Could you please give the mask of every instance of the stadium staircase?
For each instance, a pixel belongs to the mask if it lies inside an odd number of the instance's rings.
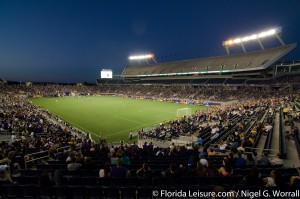
[[[285,122],[282,115],[281,120],[282,120],[281,124],[282,126],[281,130],[282,134],[280,138],[281,143],[282,141],[281,148],[281,153],[285,153],[283,152],[286,151],[286,158],[284,161],[284,165],[290,167],[294,167],[298,165],[300,157],[300,145],[299,138],[298,136],[298,140],[296,136],[294,138],[290,139],[286,139],[286,132],[288,132],[290,133],[294,126],[297,125],[299,129],[299,124],[295,123],[292,117],[289,117],[290,125],[285,125]],[[291,112],[290,115],[293,116],[293,112]],[[295,104],[297,108],[297,101]]]
[[[273,135],[274,133],[274,122],[275,124],[274,118],[273,116],[269,116],[271,117],[270,125],[271,123],[272,128],[268,133],[266,137],[266,138],[263,151],[265,153],[270,154],[270,150],[275,149],[273,148],[271,149],[271,147],[273,139],[271,139],[275,136]]]
[[[287,157],[287,148],[286,135],[283,118],[282,113],[283,115],[282,108],[280,108],[279,117],[279,140],[278,138],[279,142],[279,151],[282,156],[282,157],[286,159]]]
[[[266,136],[262,135],[262,132],[257,132],[258,134],[253,144],[253,148],[255,148],[255,150],[258,154],[262,154],[266,140]],[[268,111],[266,108],[265,112],[262,117],[258,118],[258,120],[257,121],[263,124],[263,122],[265,119],[267,115]]]
[[[278,152],[278,149],[281,154],[282,154],[285,159],[286,155],[286,152],[284,152],[285,148],[284,145],[282,149],[281,150],[280,145],[284,142],[280,141],[282,139],[280,138],[279,138],[281,134],[280,131],[281,127],[280,129],[282,123],[279,117],[280,117],[280,113],[275,113],[274,124],[273,133],[272,138],[271,145],[270,149],[273,149],[270,151],[270,155],[272,156],[276,156]]]

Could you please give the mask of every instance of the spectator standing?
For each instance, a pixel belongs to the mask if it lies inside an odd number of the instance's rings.
[[[289,109],[287,105],[285,105],[285,107],[283,109],[283,113],[284,119],[285,119],[289,112]]]

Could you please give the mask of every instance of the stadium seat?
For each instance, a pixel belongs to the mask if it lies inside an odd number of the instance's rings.
[[[121,186],[120,189],[120,197],[123,199],[123,198],[126,199],[135,199],[137,194],[136,195],[137,190],[136,192],[136,187],[134,186]]]
[[[120,197],[120,190],[118,186],[103,186],[104,198],[115,199],[119,199]]]
[[[104,194],[103,189],[101,186],[88,186],[86,187],[87,195],[88,197],[92,199],[96,199],[103,198]]]
[[[30,184],[26,185],[21,185],[20,187],[22,190],[22,196],[25,198],[37,198],[39,194],[39,189],[36,184]]]

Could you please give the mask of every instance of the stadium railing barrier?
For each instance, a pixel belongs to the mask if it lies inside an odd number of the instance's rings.
[[[33,162],[35,161],[47,159],[51,158],[51,156],[50,151],[41,151],[39,152],[38,152],[27,154],[24,156],[24,159],[25,169],[28,169],[28,164],[29,162]],[[69,149],[72,147],[70,146],[64,146],[66,147],[61,147],[56,150],[57,151],[56,155],[63,153],[64,151]],[[81,147],[79,147],[77,148],[75,149],[78,150],[81,152]],[[34,157],[34,156],[38,156],[39,157]],[[60,152],[58,151],[63,150]],[[39,156],[40,155],[42,156]]]
[[[38,152],[25,155],[24,158],[25,169],[28,169],[28,165],[26,165],[30,162],[33,162],[39,160],[45,159],[50,157],[50,152],[48,151],[40,151],[42,152]],[[42,154],[42,156],[37,158],[30,158],[36,155],[39,155]],[[29,158],[31,159],[28,159]]]

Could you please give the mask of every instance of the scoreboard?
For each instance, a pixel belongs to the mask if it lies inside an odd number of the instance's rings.
[[[102,68],[101,72],[100,76],[101,74],[101,79],[112,79],[113,77],[113,73],[111,69],[103,69]]]

